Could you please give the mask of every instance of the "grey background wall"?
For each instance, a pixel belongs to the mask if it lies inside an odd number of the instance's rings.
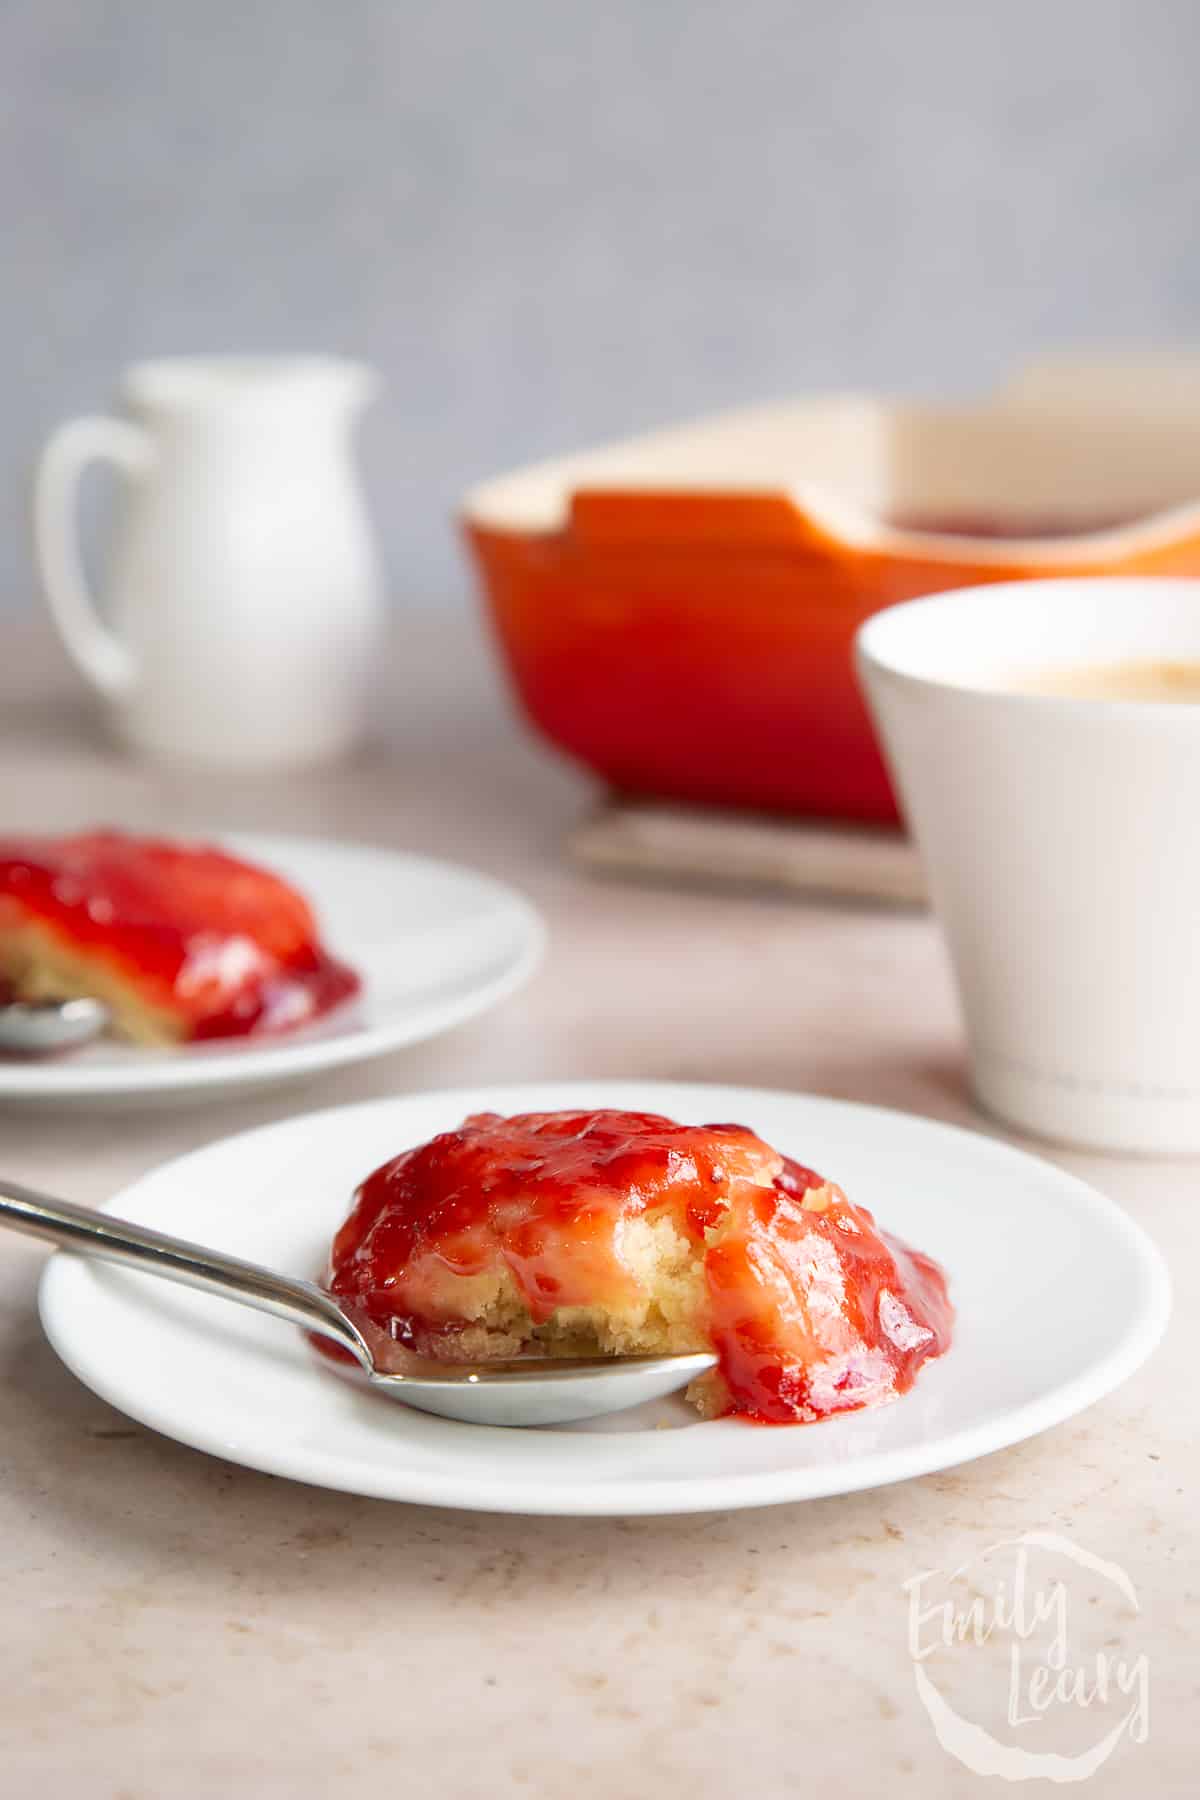
[[[364,460],[396,600],[407,605],[462,604],[468,583],[448,516],[465,483],[510,464],[663,420],[788,391],[853,382],[911,389],[981,386],[1029,349],[1082,342],[1143,344],[1200,334],[1200,7],[1190,0],[436,0],[9,0],[1,9],[0,218],[3,222],[0,607],[33,603],[23,504],[32,451],[59,416],[109,404],[120,364],[138,355],[200,349],[329,348],[361,354],[381,366],[388,387],[364,438]]]

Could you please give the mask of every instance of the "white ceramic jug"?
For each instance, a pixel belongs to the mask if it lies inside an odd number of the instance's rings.
[[[104,698],[117,731],[132,745],[163,758],[228,767],[266,767],[318,761],[347,749],[362,733],[383,626],[376,558],[350,455],[351,424],[374,390],[374,378],[364,366],[332,358],[210,357],[145,362],[128,371],[124,391],[137,421],[85,417],[62,426],[48,442],[37,472],[34,502],[35,548],[46,599],[66,646],[81,671]],[[103,618],[86,590],[72,514],[78,477],[91,461],[109,461],[122,472],[128,489],[116,530]]]

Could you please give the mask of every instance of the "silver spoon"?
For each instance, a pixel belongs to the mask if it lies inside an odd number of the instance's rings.
[[[87,1254],[205,1291],[290,1321],[341,1346],[358,1362],[373,1390],[421,1410],[474,1423],[502,1426],[547,1425],[601,1415],[665,1396],[712,1368],[718,1359],[709,1352],[650,1355],[525,1358],[506,1362],[454,1364],[413,1357],[411,1372],[389,1373],[377,1370],[369,1343],[339,1301],[316,1285],[116,1217],[69,1204],[12,1183],[0,1184],[0,1223]]]
[[[0,1054],[46,1056],[80,1047],[103,1033],[110,1022],[110,1010],[100,1001],[89,996],[69,1000],[11,1001],[0,1004]]]

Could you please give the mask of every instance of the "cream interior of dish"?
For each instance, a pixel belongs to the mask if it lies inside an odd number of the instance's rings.
[[[42,925],[28,921],[11,925],[5,920],[0,931],[0,979],[11,988],[15,998],[26,1001],[65,1000],[87,996],[99,999],[109,1008],[114,1033],[133,1042],[150,1046],[176,1043],[182,1034],[179,1023],[170,1013],[146,1005],[139,996],[102,958],[80,954]]]
[[[1062,370],[1029,377],[982,405],[933,408],[848,393],[732,413],[519,470],[481,485],[467,497],[466,514],[473,523],[515,531],[560,530],[568,520],[571,497],[576,491],[722,491],[786,494],[846,538],[878,535],[881,521],[909,516],[982,516],[998,522],[1061,517],[1079,529],[1090,521],[1135,520],[1200,501],[1200,362],[1191,360],[1167,378],[1120,381],[1083,366],[1072,380]],[[1011,560],[1011,539],[993,550],[979,537],[980,552]],[[1058,539],[1050,539],[1042,553],[1053,556]]]

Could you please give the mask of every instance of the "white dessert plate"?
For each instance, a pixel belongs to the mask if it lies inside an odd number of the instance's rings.
[[[686,1122],[737,1119],[840,1183],[887,1227],[944,1263],[959,1317],[950,1352],[922,1370],[912,1391],[890,1405],[809,1426],[761,1427],[735,1418],[704,1423],[678,1398],[584,1424],[524,1431],[475,1426],[432,1417],[359,1391],[332,1371],[291,1327],[201,1294],[58,1252],[41,1281],[41,1319],[65,1363],[98,1394],[136,1420],[201,1450],[278,1475],[363,1495],[471,1509],[529,1513],[619,1515],[735,1508],[849,1492],[939,1470],[1008,1446],[1058,1423],[1100,1398],[1141,1364],[1159,1338],[1169,1313],[1168,1277],[1154,1244],[1112,1203],[1072,1175],[996,1141],[917,1118],[828,1099],[720,1086],[612,1081],[485,1088],[403,1097],[303,1116],[229,1139],[162,1166],[111,1200],[114,1212],[308,1276],[319,1273],[354,1184],[386,1157],[460,1121],[467,1112],[613,1106],[660,1111]]]
[[[76,1053],[49,1059],[0,1060],[0,1101],[47,1102],[201,1098],[228,1089],[274,1084],[376,1056],[427,1039],[488,1009],[525,982],[540,958],[545,936],[539,914],[519,893],[473,870],[408,853],[314,839],[221,833],[208,840],[282,875],[305,895],[316,912],[324,942],[362,976],[362,993],[310,1028],[268,1039],[233,1039],[161,1049],[135,1047],[104,1039]]]

